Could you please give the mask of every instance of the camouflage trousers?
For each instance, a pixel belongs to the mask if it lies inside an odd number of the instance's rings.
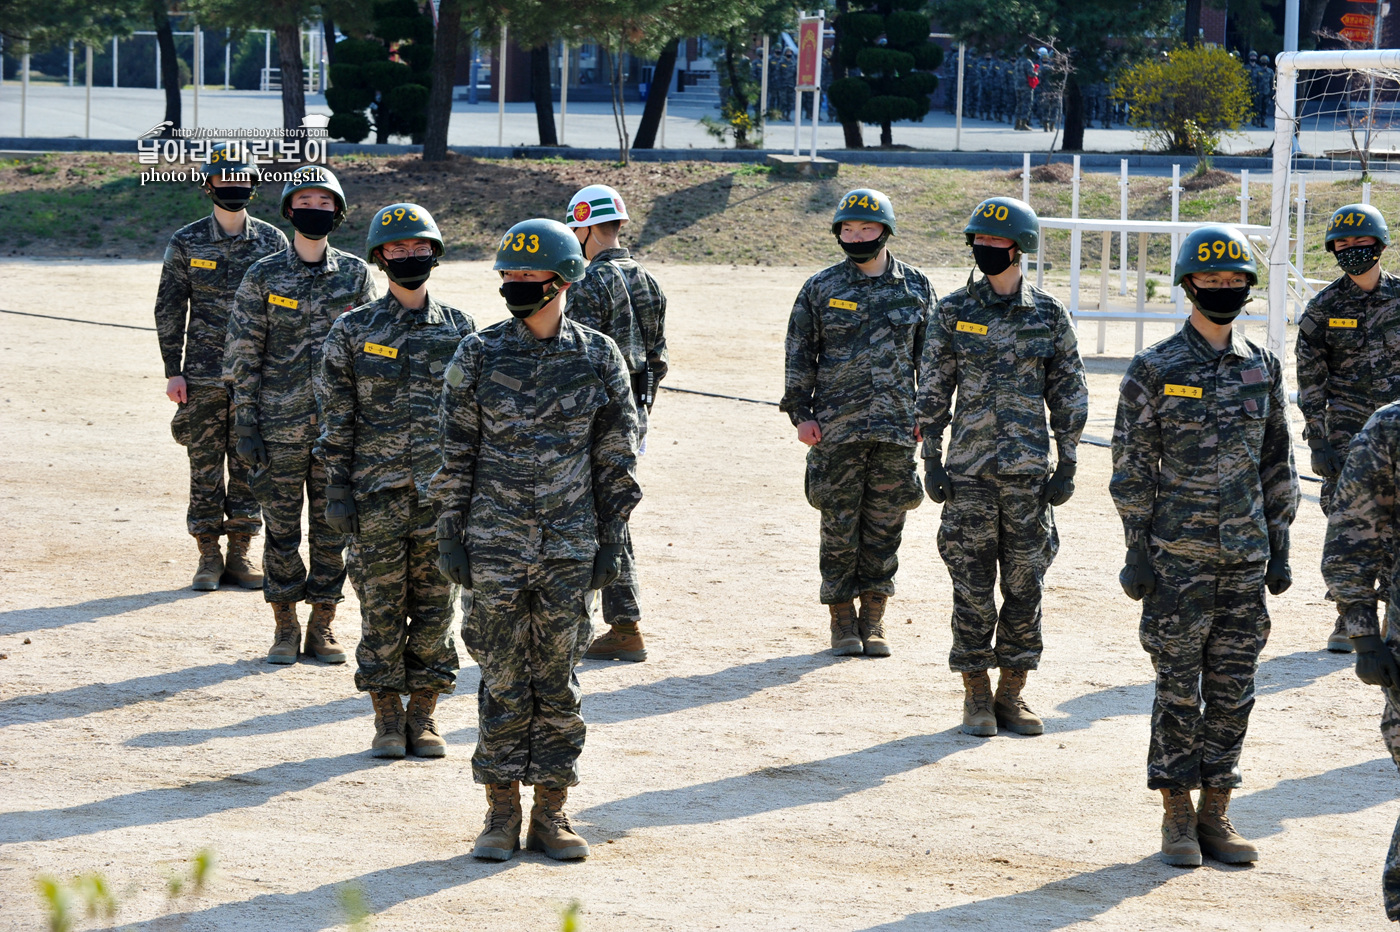
[[[386,490],[356,500],[360,529],[350,543],[349,575],[361,603],[362,624],[361,639],[356,652],[356,688],[362,691],[381,691],[405,694],[420,690],[453,693],[459,663],[452,632],[454,587],[437,569],[436,512],[419,502],[415,488]]]
[[[343,554],[348,538],[332,531],[325,519],[326,495],[326,475],[323,466],[311,456],[312,442],[301,444],[265,443],[270,462],[269,467],[249,473],[250,484],[261,506],[266,530],[263,555],[265,580],[263,592],[268,603],[285,602],[337,603],[341,601],[346,572]],[[310,573],[300,554],[304,497],[308,500]]]
[[[1018,121],[1027,121],[1031,120],[1034,98],[1034,90],[1028,86],[1021,86],[1016,89],[1014,119]],[[1024,78],[1017,78],[1024,83]]]
[[[1271,630],[1264,594],[1265,562],[1223,564],[1195,562],[1171,556],[1154,548],[1150,561],[1156,577],[1156,590],[1144,599],[1139,636],[1157,671],[1147,772],[1149,789],[1214,787],[1231,789],[1242,783],[1238,763],[1255,697],[1254,680],[1260,654]]]
[[[249,485],[246,465],[235,455],[236,437],[233,432],[233,410],[230,392],[223,385],[187,385],[187,403],[180,405],[172,425],[172,431],[187,448],[190,465],[190,495],[187,513],[187,527],[191,535],[238,533],[258,534],[261,524],[258,504]],[[225,467],[229,475],[225,485]]]
[[[863,441],[847,443],[818,443],[808,449],[804,491],[810,504],[821,511],[819,557],[821,577],[820,600],[824,605],[851,601],[862,592],[871,591],[891,595],[895,592],[894,578],[898,568],[898,553],[907,512],[920,504],[924,493],[914,464],[914,448],[882,442]]]
[[[603,619],[609,626],[623,623],[638,624],[641,618],[640,599],[640,582],[629,528],[624,527],[624,548],[620,565],[620,574],[617,581],[601,590],[601,604]],[[645,406],[637,405],[639,428],[639,444],[644,445],[647,431],[649,413]]]
[[[974,672],[997,667],[1019,670],[1037,669],[1042,652],[1042,597],[1044,576],[1058,552],[1058,536],[1050,507],[1040,502],[1046,478],[1042,476],[1012,476],[984,478],[953,476],[953,495],[943,507],[938,537],[939,552],[947,566],[953,586],[952,646],[949,663],[954,672]],[[999,612],[994,598],[999,567],[1002,604]]]
[[[553,560],[532,564],[511,563],[472,555],[472,605],[462,625],[463,644],[481,669],[478,696],[478,743],[471,762],[476,783],[521,783],[557,788],[578,784],[577,763],[585,741],[586,728],[581,712],[581,688],[574,669],[592,639],[588,587],[592,572],[592,561]]]
[[[1330,442],[1341,457],[1344,465],[1355,431],[1330,430],[1328,436]],[[1330,516],[1333,510],[1332,506],[1337,484],[1337,478],[1323,478],[1319,495],[1320,505],[1325,516]]]

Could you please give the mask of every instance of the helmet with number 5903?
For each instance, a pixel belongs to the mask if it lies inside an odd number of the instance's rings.
[[[569,228],[558,221],[544,218],[536,218],[517,223],[506,232],[498,243],[493,269],[499,272],[514,271],[550,271],[566,282],[573,283],[582,280],[587,264],[577,237]]]
[[[1189,274],[1212,272],[1239,272],[1246,275],[1249,286],[1255,286],[1258,282],[1257,270],[1248,240],[1237,228],[1221,224],[1209,224],[1192,231],[1183,238],[1174,264],[1173,285],[1180,285]]]
[[[372,258],[376,249],[391,242],[416,238],[428,240],[432,243],[435,258],[444,255],[445,248],[439,228],[430,213],[421,206],[410,203],[397,203],[381,208],[370,223],[367,235],[366,254]]]

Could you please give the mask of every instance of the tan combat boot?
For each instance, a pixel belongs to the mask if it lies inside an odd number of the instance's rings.
[[[1258,848],[1236,832],[1227,814],[1232,789],[1207,787],[1202,790],[1197,813],[1197,833],[1200,849],[1215,860],[1225,863],[1248,863],[1258,860]]]
[[[963,722],[959,730],[966,734],[986,737],[995,736],[997,732],[997,720],[993,710],[993,698],[989,673],[986,670],[962,673],[965,691]]]
[[[336,613],[336,603],[314,603],[307,627],[304,652],[327,664],[339,664],[346,662],[346,653],[336,640],[331,625]]]
[[[1327,638],[1326,650],[1335,653],[1353,653],[1353,646],[1347,634],[1342,617],[1339,614],[1332,634]]]
[[[523,819],[518,782],[503,784],[486,784],[488,807],[483,831],[476,838],[472,854],[476,858],[498,861],[508,860],[520,848],[520,835]]]
[[[202,591],[217,590],[224,570],[224,562],[220,547],[218,535],[210,534],[196,535],[200,556],[200,560],[192,582],[192,589]]]
[[[858,618],[858,632],[862,642],[865,656],[874,657],[886,657],[891,655],[891,650],[885,635],[883,621],[888,595],[871,591],[862,593],[860,610]]]
[[[838,656],[861,655],[864,649],[858,630],[858,620],[854,602],[848,601],[829,605],[832,653]]]
[[[620,622],[611,626],[606,633],[594,640],[584,655],[586,659],[603,660],[618,660],[634,662],[641,662],[647,660],[647,652],[637,623]]]
[[[994,711],[998,725],[1016,734],[1027,736],[1042,735],[1044,730],[1043,722],[1028,706],[1021,694],[1027,679],[1028,671],[1024,670],[1001,669],[1000,676],[994,698]]]
[[[416,756],[428,758],[439,758],[446,756],[446,742],[439,734],[433,715],[438,694],[430,690],[418,690],[411,694],[406,713],[406,736],[409,748]]]
[[[287,602],[272,603],[276,626],[274,643],[268,652],[266,659],[269,663],[281,665],[292,664],[296,662],[301,641],[301,628],[296,615],[295,603]]]
[[[251,542],[251,534],[229,532],[228,537],[228,552],[223,574],[231,582],[243,588],[255,590],[263,588],[264,575],[249,562],[248,553]]]
[[[1197,816],[1188,790],[1179,788],[1161,789],[1164,803],[1161,855],[1164,862],[1176,866],[1200,866],[1202,862],[1201,848],[1197,836]]]
[[[568,818],[563,809],[568,793],[567,788],[549,788],[534,786],[534,799],[525,845],[530,851],[542,852],[552,859],[561,860],[583,859],[589,856],[589,846],[582,837],[573,832]]]
[[[372,757],[381,758],[401,759],[405,756],[406,748],[405,725],[405,713],[398,693],[377,691],[370,694],[375,713],[375,735],[371,748]]]

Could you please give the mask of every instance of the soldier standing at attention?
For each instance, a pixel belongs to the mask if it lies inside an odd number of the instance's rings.
[[[513,317],[462,340],[448,369],[442,403],[442,459],[432,490],[442,509],[437,532],[442,572],[473,592],[470,610],[463,624],[463,642],[480,667],[478,742],[472,764],[474,781],[486,785],[489,808],[473,856],[505,861],[518,849],[522,820],[519,784],[535,786],[526,846],[560,861],[588,857],[588,843],[573,831],[564,810],[569,788],[579,782],[577,762],[585,741],[580,688],[574,669],[591,637],[590,606],[597,594],[618,578],[628,517],[642,495],[634,476],[637,422],[626,361],[612,339],[563,316],[564,292],[584,276],[585,260],[574,233],[556,220],[533,219],[513,225],[498,245],[495,269],[503,275],[501,292]]]
[[[841,197],[830,227],[847,258],[808,279],[794,303],[786,338],[786,388],[781,404],[808,450],[805,486],[808,503],[821,511],[820,542],[821,602],[829,607],[832,651],[837,655],[890,656],[883,620],[887,599],[894,594],[899,548],[907,512],[923,499],[912,454],[920,436],[915,421],[916,374],[935,294],[924,274],[890,255],[886,242],[896,231],[895,212],[887,195],[870,189],[856,189]],[[861,596],[859,615],[853,600]]]
[[[280,211],[296,230],[291,248],[259,260],[248,270],[238,290],[229,320],[224,362],[225,377],[233,390],[238,454],[250,467],[250,480],[263,511],[266,528],[264,597],[273,607],[275,638],[266,660],[277,665],[295,663],[301,646],[301,631],[294,604],[304,600],[313,604],[306,635],[305,653],[328,663],[343,663],[346,658],[331,629],[346,574],[343,552],[347,540],[325,523],[326,479],[324,467],[310,455],[320,429],[312,382],[329,328],[338,315],[374,300],[378,294],[366,262],[328,245],[327,236],[342,223],[347,210],[342,188],[332,172],[314,164],[297,170],[284,186]],[[304,492],[309,501],[310,574],[299,553]]]
[[[1014,130],[1028,131],[1032,130],[1031,121],[1034,106],[1035,90],[1039,83],[1038,66],[1031,58],[1031,52],[1028,46],[1023,49],[1016,63],[1014,73],[1015,99]]]
[[[1000,726],[1020,735],[1041,735],[1044,725],[1021,696],[1029,671],[1037,669],[1042,652],[1041,611],[1044,576],[1059,549],[1052,508],[1068,501],[1074,491],[1078,441],[1088,418],[1088,392],[1075,332],[1064,306],[1021,277],[1019,257],[1038,250],[1039,218],[1027,203],[1012,198],[992,197],[977,205],[963,231],[984,277],[945,297],[935,310],[920,368],[918,420],[922,432],[926,490],[933,502],[944,503],[937,543],[954,589],[950,669],[962,674],[965,690],[962,732],[993,737]],[[1059,460],[1051,475],[1046,409]],[[1003,603],[998,613],[994,595],[998,566]],[[943,432],[952,423],[946,462],[942,449]],[[988,670],[1001,668],[994,697]]]
[[[249,266],[262,257],[288,249],[287,239],[275,226],[249,216],[246,209],[261,178],[256,163],[236,159],[237,148],[221,142],[211,147],[210,160],[200,168],[207,179],[204,188],[214,204],[213,215],[178,229],[166,248],[154,316],[168,383],[165,394],[179,406],[172,428],[177,440],[187,447],[190,464],[190,496],[187,514],[188,531],[198,542],[200,558],[191,588],[215,591],[223,577],[249,590],[263,587],[263,577],[248,563],[248,548],[260,525],[258,504],[248,484],[247,468],[235,455],[232,395],[223,380],[223,358],[229,311],[237,288]],[[229,536],[227,564],[220,550],[219,536]]]
[[[1259,850],[1236,831],[1226,813],[1232,790],[1242,783],[1238,763],[1254,699],[1254,675],[1271,627],[1263,590],[1280,595],[1292,582],[1288,564],[1289,530],[1300,498],[1286,412],[1288,402],[1279,359],[1232,328],[1258,277],[1247,240],[1232,227],[1209,224],[1183,237],[1173,276],[1193,305],[1189,321],[1177,334],[1137,354],[1122,381],[1112,446],[1114,469],[1109,489],[1123,521],[1128,553],[1119,579],[1129,597],[1144,600],[1139,635],[1157,673],[1148,764],[1148,786],[1164,796],[1161,858],[1170,865],[1198,866],[1204,853],[1224,863],[1253,862]],[[1198,806],[1193,808],[1190,791],[1202,787]]]
[[[1376,207],[1350,203],[1332,213],[1325,234],[1325,247],[1345,273],[1310,299],[1299,324],[1296,347],[1299,406],[1305,417],[1304,436],[1311,450],[1311,467],[1323,481],[1319,499],[1324,514],[1331,515],[1335,489],[1352,439],[1375,410],[1400,398],[1400,277],[1382,271],[1378,260],[1389,243],[1388,225]],[[1347,653],[1353,649],[1340,612],[1326,646],[1329,651]],[[1388,571],[1377,578],[1388,579]]]
[[[666,299],[655,279],[618,242],[620,227],[630,219],[620,193],[606,185],[590,185],[577,192],[570,201],[566,223],[579,241],[588,264],[583,279],[567,290],[567,316],[575,322],[602,332],[616,342],[628,366],[639,425],[639,455],[645,452],[649,416],[658,385],[669,369],[665,325]],[[592,643],[585,657],[592,659],[642,661],[648,657],[640,630],[639,583],[630,533],[626,528],[620,578],[601,592],[603,617],[611,629]]]
[[[313,454],[326,473],[326,520],[333,532],[351,535],[349,574],[361,603],[362,631],[357,653],[356,688],[370,693],[375,715],[374,757],[402,758],[407,750],[421,757],[443,757],[447,750],[433,717],[438,694],[453,692],[459,663],[452,636],[454,586],[437,571],[436,514],[429,502],[429,483],[440,462],[438,411],[445,369],[460,339],[476,329],[472,317],[429,296],[427,281],[445,247],[432,215],[416,204],[400,203],[381,208],[369,225],[366,252],[389,277],[389,294],[336,319],[325,342],[314,386],[323,422]],[[407,715],[399,697],[408,693]]]

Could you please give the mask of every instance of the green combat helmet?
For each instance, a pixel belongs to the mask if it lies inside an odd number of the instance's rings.
[[[1338,208],[1330,217],[1325,235],[1325,249],[1329,252],[1335,252],[1334,241],[1343,238],[1365,236],[1374,236],[1380,245],[1389,246],[1388,226],[1382,214],[1374,206],[1363,204],[1349,204]]]
[[[964,228],[967,245],[971,246],[977,234],[1011,239],[1023,254],[1037,253],[1039,241],[1039,219],[1032,207],[1024,201],[1008,197],[991,197],[977,204]]]
[[[255,160],[248,159],[246,147],[235,143],[221,142],[211,146],[208,158],[200,165],[200,171],[205,178],[204,188],[209,197],[217,206],[233,212],[243,210],[256,194],[256,188],[261,182],[261,172]],[[221,191],[212,184],[211,180],[216,177],[222,180],[237,182],[236,186],[227,186]],[[241,182],[244,178],[248,179],[246,188]]]
[[[299,191],[313,188],[328,191],[334,198],[336,206],[332,230],[338,227],[344,219],[347,212],[347,205],[343,190],[337,178],[330,170],[318,165],[308,165],[294,171],[285,184],[282,194],[280,212],[284,219],[292,220],[291,201],[294,194]]]
[[[1186,276],[1196,273],[1229,271],[1244,273],[1251,288],[1258,283],[1257,271],[1248,240],[1235,227],[1219,224],[1209,224],[1196,229],[1183,238],[1175,262],[1173,273],[1173,285],[1181,285]]]
[[[896,220],[892,203],[888,197],[879,191],[863,188],[849,191],[840,200],[832,221],[832,233],[839,235],[841,222],[846,221],[869,221],[884,224],[890,236],[896,234]]]
[[[430,213],[421,206],[410,203],[395,203],[380,209],[371,221],[367,234],[366,255],[377,262],[381,261],[376,253],[381,246],[400,240],[419,238],[433,242],[434,258],[441,257],[446,250],[438,227]]]
[[[503,282],[500,292],[513,316],[522,319],[529,317],[554,300],[562,292],[558,282],[574,283],[583,279],[587,263],[578,240],[570,228],[555,220],[538,218],[520,222],[511,227],[498,243],[494,269],[502,274],[512,271],[544,271],[552,273],[556,277],[548,282]]]

